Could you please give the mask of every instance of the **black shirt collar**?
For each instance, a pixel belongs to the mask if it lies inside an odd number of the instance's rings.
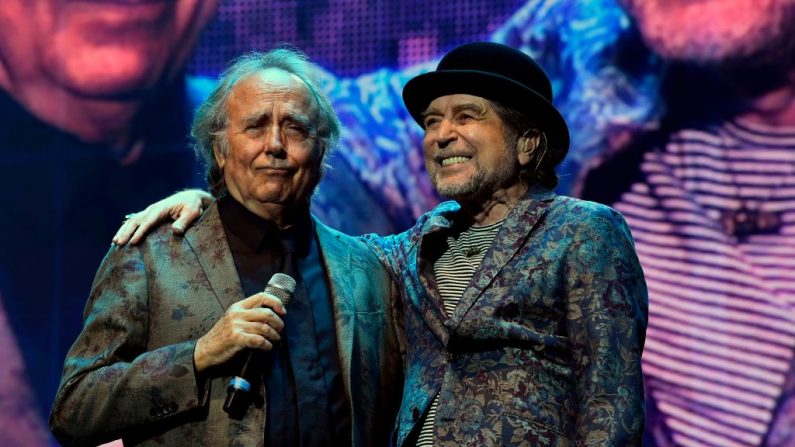
[[[264,250],[270,250],[280,252],[286,247],[301,259],[307,255],[313,235],[314,226],[308,209],[299,212],[293,225],[281,230],[271,221],[265,219],[253,213],[232,197],[227,195],[218,200],[218,206],[221,219],[226,229],[237,237],[253,252],[260,252]]]

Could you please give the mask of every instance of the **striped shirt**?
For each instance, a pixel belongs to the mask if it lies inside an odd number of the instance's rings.
[[[480,265],[504,220],[492,224],[480,227],[469,227],[457,235],[447,236],[447,248],[434,265],[434,271],[440,294],[443,300],[444,311],[447,316],[452,315],[472,277]],[[419,435],[417,445],[419,447],[433,447],[434,435],[433,431],[438,401],[438,393],[434,398],[426,416]]]
[[[614,206],[624,215],[632,230],[650,294],[650,315],[643,364],[647,389],[651,393],[676,445],[736,447],[761,445],[773,420],[786,378],[792,368],[795,339],[795,128],[776,129],[734,120],[709,130],[683,130],[672,135],[663,149],[646,153],[640,167],[644,181],[633,184]]]

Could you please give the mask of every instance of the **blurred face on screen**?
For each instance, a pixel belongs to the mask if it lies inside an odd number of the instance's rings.
[[[213,15],[219,0],[3,0],[0,9],[0,87],[37,118],[84,141],[107,143],[118,149],[129,147],[136,137],[131,125],[140,110],[156,89],[176,77],[184,65],[203,27]]]
[[[707,64],[720,63],[738,64],[757,63],[766,64],[787,63],[784,58],[792,58],[792,51],[795,45],[795,0],[621,0],[627,10],[636,20],[644,38],[651,49],[667,59]]]
[[[212,16],[219,0],[4,0],[0,9],[0,79],[8,89],[27,79],[54,84],[76,95],[100,98],[140,95],[155,86],[161,81],[173,78],[181,69],[192,49],[201,29]]]

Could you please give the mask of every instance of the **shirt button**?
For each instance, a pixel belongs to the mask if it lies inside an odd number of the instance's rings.
[[[420,415],[419,410],[417,407],[413,407],[412,410],[412,417],[414,422],[417,422],[419,419]]]

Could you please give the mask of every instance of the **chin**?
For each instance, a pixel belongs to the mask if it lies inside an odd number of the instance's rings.
[[[83,42],[74,45],[67,39],[60,41],[56,39],[53,46],[45,52],[43,62],[51,77],[64,88],[79,96],[101,99],[126,99],[142,96],[162,84],[171,80],[166,72],[166,60],[156,42],[149,40],[136,40],[132,42],[123,42],[103,43],[96,45]]]
[[[631,15],[635,17],[641,32],[650,48],[665,59],[709,65],[719,63],[752,63],[757,60],[767,63],[766,53],[773,51],[795,31],[795,0],[707,0],[699,1],[655,0],[629,0],[628,7]]]
[[[436,191],[442,196],[457,200],[473,196],[477,191],[477,185],[473,182],[464,182],[458,183],[433,181],[433,185]]]
[[[284,204],[286,201],[285,197],[289,197],[290,194],[278,187],[260,187],[253,190],[251,197],[259,203],[264,204]]]

